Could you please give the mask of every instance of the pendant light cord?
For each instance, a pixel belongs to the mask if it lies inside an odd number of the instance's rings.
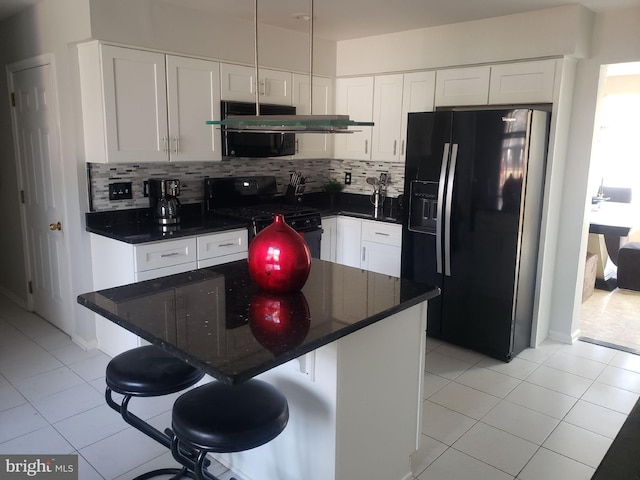
[[[259,70],[258,65],[258,0],[254,0],[254,52],[255,74],[255,88],[256,110],[256,115],[259,116],[260,114],[260,101],[259,97],[260,93]]]
[[[314,17],[314,0],[310,0],[310,8],[309,31],[309,85],[309,115],[313,115],[313,49],[313,39],[314,31],[313,33]]]
[[[259,71],[258,40],[258,0],[254,0],[254,40],[255,90],[256,116],[260,116],[260,86]],[[314,0],[310,0],[309,27],[309,115],[313,115],[313,54],[314,50],[313,46],[314,24]]]

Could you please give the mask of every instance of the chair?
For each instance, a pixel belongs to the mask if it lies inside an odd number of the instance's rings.
[[[180,396],[174,404],[172,415],[172,432],[174,436],[172,443],[172,453],[175,459],[195,473],[197,480],[220,480],[206,470],[206,456],[209,452],[228,453],[248,450],[267,443],[279,435],[287,425],[289,416],[288,402],[280,391],[266,382],[251,379],[238,385],[229,385],[216,381],[196,388]],[[198,453],[195,460],[182,452],[194,450]]]
[[[618,257],[617,283],[619,288],[637,291],[640,291],[640,242],[631,242],[621,246]]]
[[[203,377],[204,373],[157,347],[150,345],[132,349],[114,357],[109,363],[106,370],[106,386],[105,396],[107,404],[121,415],[126,422],[168,448],[171,448],[171,438],[167,433],[161,432],[129,411],[129,402],[134,397],[153,397],[171,394],[185,389],[194,385]],[[158,469],[138,476],[135,480],[142,480],[161,475],[174,475],[174,480],[186,476],[193,477],[186,467]],[[112,391],[124,395],[121,404],[116,403],[113,398]]]

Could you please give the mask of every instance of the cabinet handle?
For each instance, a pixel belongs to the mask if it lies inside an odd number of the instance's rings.
[[[374,232],[375,235],[386,236],[388,237],[389,235],[388,233],[380,232]]]
[[[397,145],[397,140],[394,140],[393,147],[393,155],[396,155]]]
[[[405,140],[403,139],[401,143],[401,150],[400,154],[403,155],[405,154]]]
[[[260,95],[266,96],[266,81],[264,80],[260,80],[260,86],[259,84],[260,91]]]
[[[220,247],[228,247],[233,246],[236,244],[232,242],[228,242],[230,243],[225,243],[217,245]]]
[[[162,138],[163,146],[163,150],[164,152],[168,152],[168,138],[167,136],[163,136]]]
[[[368,140],[365,140],[365,149],[364,153],[367,154],[368,154]]]
[[[181,254],[178,252],[173,252],[171,253],[165,254],[161,254],[160,257],[163,258],[177,256]]]
[[[179,136],[174,136],[173,140],[174,144],[174,152],[176,155],[179,151]]]
[[[366,247],[362,247],[362,261],[364,262],[366,259]]]
[[[296,138],[295,143],[295,152],[296,154],[299,153],[299,140],[300,139]]]

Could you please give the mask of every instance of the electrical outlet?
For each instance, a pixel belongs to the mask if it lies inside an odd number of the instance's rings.
[[[132,182],[121,182],[119,183],[115,183],[109,184],[109,200],[117,200],[132,199]]]
[[[344,177],[344,181],[345,185],[350,185],[351,183],[351,173],[349,172],[345,172]]]

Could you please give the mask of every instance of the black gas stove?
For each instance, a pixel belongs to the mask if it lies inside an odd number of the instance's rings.
[[[205,201],[207,211],[211,214],[246,221],[249,226],[249,242],[263,229],[272,223],[276,214],[282,214],[286,223],[302,234],[310,249],[313,257],[319,258],[320,252],[320,240],[322,231],[320,214],[318,210],[298,203],[294,204],[289,204],[279,200],[275,176],[256,176],[247,177],[205,178]]]

